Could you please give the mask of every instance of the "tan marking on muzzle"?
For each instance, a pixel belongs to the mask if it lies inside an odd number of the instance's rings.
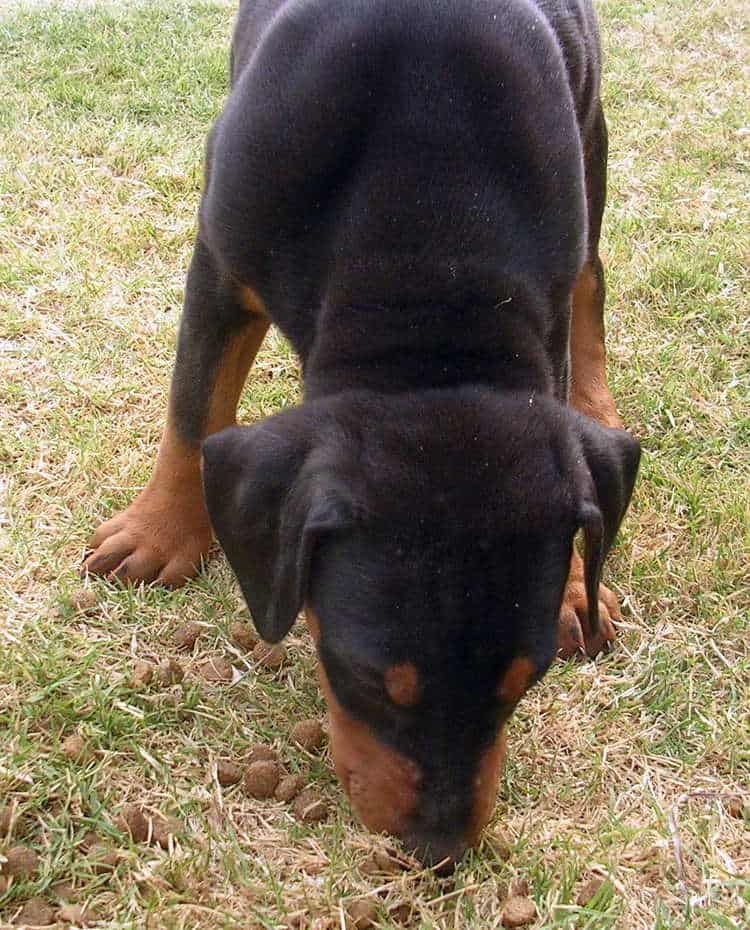
[[[321,662],[318,661],[318,675],[328,708],[330,743],[337,775],[362,823],[372,832],[386,832],[399,836],[403,835],[416,808],[421,774],[416,764],[379,740],[364,722],[351,717],[337,701]],[[317,644],[320,634],[319,621],[308,607],[305,612],[307,624]]]
[[[504,703],[515,703],[526,691],[535,672],[535,665],[528,656],[517,656],[511,663],[498,684],[497,693],[498,699]]]

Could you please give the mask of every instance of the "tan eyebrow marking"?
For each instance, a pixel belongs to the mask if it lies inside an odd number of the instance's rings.
[[[418,701],[421,693],[418,671],[412,663],[405,662],[388,667],[384,674],[384,681],[386,690],[391,700],[399,706],[412,706]]]
[[[514,703],[519,700],[528,687],[535,672],[535,665],[528,656],[517,656],[512,662],[501,678],[497,690],[497,697],[504,703]]]

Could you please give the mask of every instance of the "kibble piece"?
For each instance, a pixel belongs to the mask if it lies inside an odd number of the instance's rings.
[[[272,646],[263,642],[258,642],[253,651],[252,655],[256,663],[268,669],[273,670],[279,669],[284,663],[286,655],[285,648],[280,645],[276,645]]]
[[[726,804],[727,813],[734,818],[739,819],[743,819],[747,811],[750,811],[750,807],[745,803],[741,797],[731,797]]]
[[[37,870],[39,862],[39,858],[36,852],[28,847],[24,846],[16,846],[8,850],[5,855],[7,861],[0,866],[0,870],[4,875],[14,877],[20,879],[28,879],[32,877]]]
[[[505,903],[502,915],[502,925],[507,928],[515,928],[525,926],[532,923],[537,916],[536,907],[532,899],[519,895],[512,895]]]
[[[594,876],[586,883],[578,894],[577,903],[579,906],[584,907],[590,903],[602,887],[605,881],[602,877]]]
[[[245,760],[247,765],[262,761],[268,761],[279,762],[278,753],[272,748],[264,744],[255,744],[250,750]]]
[[[303,789],[305,784],[305,780],[303,776],[299,774],[293,774],[285,777],[280,781],[274,793],[275,799],[286,802],[292,801]]]
[[[348,914],[353,930],[369,930],[374,924],[377,917],[377,904],[372,898],[364,898],[351,902],[347,909]]]
[[[95,593],[87,589],[80,589],[70,593],[69,599],[70,609],[78,613],[91,614],[95,611],[97,605],[97,599]]]
[[[328,807],[326,801],[320,793],[313,789],[308,788],[301,792],[296,799],[294,805],[294,814],[300,820],[306,823],[314,823],[324,820],[328,815]]]
[[[320,721],[314,719],[302,720],[294,726],[291,732],[292,740],[309,752],[313,752],[322,746],[324,738],[324,734]]]
[[[57,911],[56,919],[62,923],[72,924],[78,927],[88,927],[92,926],[98,921],[95,912],[90,908],[76,904],[66,904]]]
[[[246,791],[251,797],[258,799],[271,798],[280,780],[280,772],[278,763],[268,760],[252,763],[246,770],[243,783]]]
[[[64,901],[73,901],[79,895],[71,881],[62,881],[53,885],[50,890],[54,896]]]
[[[153,678],[155,667],[150,663],[144,660],[140,660],[135,663],[131,677],[131,686],[135,688],[140,688],[148,686]]]
[[[70,761],[86,762],[89,756],[85,742],[82,735],[75,733],[68,736],[62,743],[62,752]]]
[[[525,878],[515,878],[511,884],[509,894],[512,897],[516,896],[523,897],[528,897],[530,889],[528,880]]]
[[[99,875],[103,875],[112,872],[116,868],[120,861],[120,854],[116,851],[108,851],[105,845],[100,843],[94,846],[90,851],[87,858],[93,873]]]
[[[233,677],[233,667],[229,661],[223,656],[213,656],[202,662],[199,668],[200,672],[205,681],[213,683],[226,682],[231,682]]]
[[[116,825],[124,832],[128,832],[135,843],[146,842],[150,832],[148,819],[138,805],[132,804],[126,807],[118,819]]]
[[[197,640],[200,636],[202,632],[202,628],[200,624],[191,621],[180,625],[173,631],[172,637],[175,644],[178,649],[188,651],[192,650]]]
[[[0,807],[0,838],[4,837],[10,834],[13,822],[13,809],[9,806]]]
[[[155,815],[152,820],[152,842],[164,849],[169,849],[169,837],[176,837],[181,833],[182,826],[179,820],[175,817],[162,815]]]
[[[393,851],[379,847],[373,851],[368,871],[381,872],[389,874],[394,874],[406,870],[410,867],[405,860]]]
[[[403,902],[394,906],[389,909],[389,917],[396,923],[404,925],[410,921],[412,915],[413,909],[412,905],[407,902]]]
[[[242,777],[242,770],[240,766],[230,761],[224,760],[220,760],[217,764],[217,777],[219,784],[223,787],[228,787],[238,783]]]
[[[33,897],[26,902],[21,911],[14,921],[14,924],[20,926],[48,926],[54,923],[55,919],[55,914],[53,909],[43,898],[37,897]]]
[[[251,625],[243,622],[233,622],[230,627],[230,635],[234,642],[246,652],[250,652],[255,648],[259,641],[257,636]]]
[[[174,659],[166,659],[159,663],[155,673],[155,678],[158,683],[163,686],[168,686],[181,683],[184,677],[184,672],[179,662]]]

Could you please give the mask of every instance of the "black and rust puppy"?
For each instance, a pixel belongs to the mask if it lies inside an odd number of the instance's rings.
[[[503,726],[526,689],[543,675],[557,653],[596,652],[613,636],[618,602],[600,583],[601,568],[630,499],[639,460],[639,445],[620,426],[605,378],[602,312],[604,291],[597,246],[605,195],[606,129],[599,99],[599,49],[589,0],[249,0],[241,5],[233,46],[231,95],[210,136],[198,238],[189,274],[166,430],[152,480],[130,508],[97,530],[86,569],[118,578],[178,584],[194,573],[212,538],[199,478],[201,446],[208,513],[264,639],[278,642],[304,606],[317,643],[337,772],[364,824],[399,835],[427,861],[458,857],[479,835],[491,812],[504,751]],[[242,384],[271,321],[285,333],[304,362],[305,403],[252,427],[230,429]],[[574,553],[573,539],[583,529],[585,561]]]

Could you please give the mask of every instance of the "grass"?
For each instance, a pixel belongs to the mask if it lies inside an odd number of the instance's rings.
[[[643,441],[646,454],[634,504],[608,574],[627,606],[617,650],[593,664],[559,664],[521,706],[510,733],[511,752],[488,841],[448,881],[417,872],[373,876],[365,866],[374,842],[355,823],[324,756],[310,756],[289,746],[289,720],[323,714],[309,639],[297,629],[288,642],[289,663],[277,674],[256,669],[230,641],[229,623],[246,615],[226,566],[219,558],[184,591],[120,590],[92,580],[95,609],[75,609],[76,565],[91,527],[124,505],[147,478],[161,428],[181,296],[194,228],[205,134],[226,93],[227,44],[234,9],[227,2],[162,1],[123,5],[5,6],[0,19],[0,427],[0,598],[0,801],[15,811],[14,839],[41,855],[36,875],[0,892],[0,922],[9,921],[32,894],[55,901],[55,885],[70,881],[107,928],[291,928],[301,915],[319,930],[340,926],[348,898],[371,894],[379,903],[379,927],[397,926],[398,904],[410,903],[413,928],[499,927],[502,896],[515,881],[527,880],[544,928],[691,930],[746,927],[750,921],[750,834],[747,821],[730,815],[730,797],[748,793],[750,766],[750,582],[750,424],[748,159],[750,46],[741,0],[603,0],[599,5],[606,56],[605,96],[611,131],[610,195],[605,234],[611,379],[624,418]],[[241,759],[255,741],[276,745],[289,771],[304,771],[329,800],[333,814],[323,825],[301,826],[281,803],[251,801],[237,787],[220,791],[211,774],[217,758]],[[298,399],[297,364],[285,344],[274,335],[263,349],[242,402],[242,419],[254,420]],[[128,681],[135,658],[157,661],[176,654],[171,631],[188,618],[204,625],[181,686],[135,690]],[[126,841],[113,820],[129,800],[178,817],[185,830],[168,851]],[[197,672],[201,659],[225,653],[242,673],[234,684],[208,685]],[[92,832],[120,857],[113,871],[101,872],[87,850]],[[75,762],[62,753],[63,739],[78,731],[89,755]],[[579,889],[593,874],[608,879],[587,906],[577,904]],[[508,862],[489,840],[500,830],[512,848]]]

